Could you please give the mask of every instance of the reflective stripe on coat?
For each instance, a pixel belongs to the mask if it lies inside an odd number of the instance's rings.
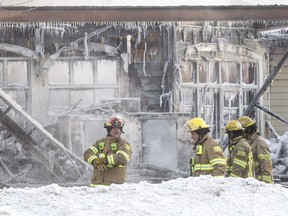
[[[225,160],[222,148],[214,139],[207,134],[202,138],[196,146],[196,148],[194,154],[194,158],[193,156],[190,163],[191,175],[194,176],[206,175],[219,176],[224,176],[224,175],[226,171],[226,160]]]
[[[256,178],[261,181],[263,181],[267,183],[272,183],[274,182],[273,177],[273,171],[271,155],[270,150],[266,142],[259,134],[259,132],[255,131],[255,132],[248,136],[248,141],[250,145],[252,148],[253,157],[254,161],[255,178]]]
[[[248,177],[255,177],[255,175],[253,167],[253,159],[252,150],[247,140],[241,136],[234,138],[231,142],[230,140],[229,149],[229,154],[227,160],[227,165],[228,167],[226,176],[247,178]]]
[[[91,184],[96,185],[111,185],[112,183],[121,184],[125,182],[125,180],[127,165],[131,157],[132,151],[129,143],[125,140],[119,137],[118,138],[107,136],[107,137],[97,140],[95,144],[89,147],[84,153],[84,160],[93,165],[93,160],[96,158],[101,157],[101,154],[104,154],[106,158],[106,164],[107,170],[103,171],[99,171],[95,166],[91,180]]]

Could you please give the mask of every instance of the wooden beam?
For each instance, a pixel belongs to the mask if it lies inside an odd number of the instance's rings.
[[[100,21],[117,22],[121,21],[125,22],[130,21],[134,22],[137,21],[216,21],[224,21],[271,20],[288,20],[288,5],[262,6],[257,5],[255,6],[178,6],[174,7],[170,6],[164,7],[151,7],[119,7],[44,7],[1,7],[0,22],[96,22]]]
[[[255,106],[260,109],[272,116],[283,122],[288,125],[288,121],[283,118],[277,114],[260,105],[260,103],[258,102],[256,102]]]
[[[13,45],[5,43],[0,43],[0,50],[5,51],[6,51],[19,54],[26,57],[31,58],[37,61],[39,60],[38,57],[38,53],[34,51],[27,48],[15,45]]]

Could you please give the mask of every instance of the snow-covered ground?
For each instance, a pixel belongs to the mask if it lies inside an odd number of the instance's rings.
[[[0,191],[0,215],[27,216],[34,215],[77,216],[98,215],[137,216],[158,215],[169,216],[171,215],[196,216],[284,216],[288,215],[288,189],[278,184],[270,185],[253,179],[219,178],[215,178],[208,176],[181,178],[164,182],[160,184],[152,184],[145,182],[119,185],[101,186],[94,188],[84,186],[78,187],[61,187],[55,184],[37,188],[5,188]]]
[[[288,216],[288,188],[276,183],[272,185],[264,183],[252,178],[247,179],[237,178],[214,178],[210,176],[180,178],[156,184],[149,183],[145,181],[137,183],[126,183],[122,185],[101,186],[94,188],[87,186],[62,187],[56,184],[39,187],[11,188],[6,188],[0,189],[0,215],[25,216],[35,215],[56,216],[85,216],[89,215],[146,216],[150,215],[155,216],[176,216],[180,215],[185,216],[282,216]],[[282,167],[286,162],[287,157],[288,135],[288,131],[276,140],[268,140],[273,161],[283,161]]]
[[[34,215],[59,216],[82,216],[90,215],[145,216],[149,215],[162,216],[176,216],[180,215],[187,216],[256,216],[288,216],[288,188],[276,183],[272,185],[264,183],[252,178],[247,179],[237,178],[214,178],[210,176],[196,177],[180,178],[156,184],[149,183],[145,181],[137,183],[126,183],[122,185],[101,186],[94,188],[88,186],[70,187],[62,187],[56,184],[41,187],[9,188],[0,189],[0,215],[27,216]],[[273,161],[281,161],[283,156],[283,164],[286,164],[288,140],[288,132],[274,140],[268,140],[269,145]]]

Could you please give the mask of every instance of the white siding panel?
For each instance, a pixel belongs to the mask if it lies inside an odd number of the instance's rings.
[[[270,110],[274,112],[286,120],[288,120],[288,71],[287,62],[285,62],[282,66],[279,72],[273,81],[271,85],[271,97],[270,105],[271,109]],[[279,135],[283,135],[287,130],[288,132],[288,125],[272,116],[270,120],[270,121],[274,128],[277,132]],[[282,52],[280,47],[276,52],[276,53],[271,55],[270,62],[270,71],[272,71],[274,67],[283,56],[285,54],[282,49]]]

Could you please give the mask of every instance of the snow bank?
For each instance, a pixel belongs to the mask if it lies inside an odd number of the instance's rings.
[[[80,187],[61,187],[55,184],[37,188],[5,188],[0,191],[0,215],[65,215],[69,216],[104,215],[130,216],[163,215],[177,215],[226,216],[267,216],[278,216],[288,215],[288,189],[277,184],[271,185],[252,179],[220,178],[215,178],[208,176],[181,178],[157,184],[151,184],[146,182],[142,182],[135,184],[129,184],[105,186],[100,186],[96,188],[92,188],[84,186]]]

